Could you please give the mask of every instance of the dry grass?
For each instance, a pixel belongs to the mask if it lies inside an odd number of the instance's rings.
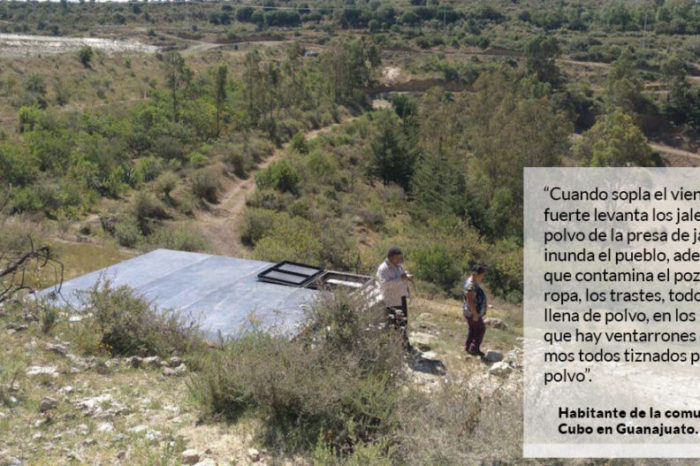
[[[467,333],[467,325],[461,311],[462,307],[461,302],[453,299],[433,300],[418,297],[413,299],[409,303],[409,324],[411,331],[427,333],[435,336],[435,343],[431,349],[436,353],[446,366],[448,374],[454,373],[462,376],[467,375],[475,370],[480,370],[484,366],[477,359],[465,357],[464,344]],[[522,317],[520,307],[503,303],[496,303],[495,307],[488,310],[487,317],[494,317],[502,319],[507,326],[505,330],[491,328],[487,329],[482,347],[484,351],[492,350],[504,353],[519,345],[516,339],[522,335]]]
[[[114,53],[96,52],[89,69],[82,66],[75,52],[57,55],[34,55],[12,59],[0,73],[3,84],[0,88],[0,127],[9,133],[14,133],[17,123],[17,98],[23,91],[23,83],[30,74],[40,74],[46,84],[48,107],[64,112],[86,109],[121,110],[145,100],[154,79],[161,87],[164,82],[163,68],[155,53],[125,52]],[[195,78],[216,64],[223,63],[228,65],[230,77],[238,77],[242,71],[241,64],[247,52],[260,43],[242,44],[237,51],[229,47],[218,47],[185,53],[188,66],[195,72]],[[281,54],[287,42],[274,42],[261,45],[272,55]],[[69,97],[68,104],[58,107],[55,84],[60,83]],[[15,84],[7,88],[8,81]]]
[[[52,247],[56,254],[58,259],[64,264],[65,270],[64,279],[68,280],[128,259],[137,255],[137,251],[119,247],[114,242],[106,241],[99,241],[88,243],[78,243],[66,241],[54,241]],[[52,283],[47,283],[46,286],[54,285]]]
[[[45,465],[68,464],[72,454],[81,462],[93,464],[154,464],[181,465],[181,452],[188,448],[196,448],[201,452],[212,451],[205,455],[224,465],[234,461],[245,461],[247,449],[251,447],[256,424],[243,419],[238,425],[217,424],[199,425],[197,408],[189,397],[185,377],[165,377],[160,369],[146,368],[134,369],[121,359],[117,368],[73,371],[76,366],[67,358],[46,350],[45,344],[55,340],[41,334],[37,324],[30,324],[27,330],[11,333],[4,328],[7,323],[20,321],[18,310],[11,312],[4,308],[7,314],[0,318],[0,386],[4,384],[4,368],[20,368],[15,389],[8,393],[17,400],[7,405],[0,399],[0,462],[11,457],[21,458],[29,464]],[[111,397],[97,404],[103,412],[120,407],[114,415],[102,417],[99,413],[86,416],[78,401],[105,395]],[[31,366],[53,366],[61,374],[57,377],[25,375],[26,368]],[[40,400],[46,396],[58,401],[56,408],[44,413],[39,412]],[[103,423],[112,423],[114,432],[101,433],[98,429]],[[146,426],[144,431],[130,431],[136,426]]]

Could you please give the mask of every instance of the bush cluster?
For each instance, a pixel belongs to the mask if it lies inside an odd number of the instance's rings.
[[[347,455],[360,446],[374,444],[396,428],[395,410],[400,397],[401,365],[401,347],[397,336],[382,329],[383,313],[382,309],[364,308],[347,295],[329,293],[314,305],[308,315],[306,331],[294,339],[255,327],[225,344],[222,349],[209,355],[190,387],[206,413],[235,420],[245,413],[252,413],[265,419],[264,441],[270,445],[288,451],[311,451],[318,446],[321,451],[330,449]]]
[[[84,353],[93,354],[106,351],[113,356],[127,356],[131,355],[168,357],[174,354],[185,354],[190,353],[201,345],[201,335],[194,321],[172,311],[155,309],[144,297],[138,295],[128,286],[113,287],[109,280],[103,280],[98,282],[81,296],[81,312],[85,317],[70,328],[68,336]]]

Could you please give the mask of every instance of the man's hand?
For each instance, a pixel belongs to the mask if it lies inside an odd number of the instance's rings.
[[[412,274],[406,274],[407,280],[412,281],[413,281],[414,277],[414,275]]]
[[[478,313],[475,313],[472,318],[475,323],[479,321],[480,317]]]

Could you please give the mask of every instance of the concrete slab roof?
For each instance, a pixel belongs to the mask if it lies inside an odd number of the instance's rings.
[[[168,309],[196,320],[202,330],[211,337],[218,335],[231,336],[251,326],[251,317],[264,328],[270,328],[286,334],[294,334],[305,316],[305,310],[320,292],[315,290],[258,281],[257,274],[275,264],[268,262],[164,249],[158,249],[142,255],[64,282],[57,298],[59,304],[67,304],[79,311],[83,304],[82,296],[97,283],[108,279],[113,287],[128,285],[160,310]],[[48,296],[56,290],[54,286],[37,292],[41,296]]]

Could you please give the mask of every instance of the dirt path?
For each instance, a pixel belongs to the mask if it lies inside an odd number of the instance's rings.
[[[665,160],[668,166],[673,167],[695,167],[700,166],[700,154],[656,143],[648,143],[653,150],[660,152]]]
[[[560,59],[556,59],[557,63],[563,63],[578,66],[582,66],[607,69],[611,67],[611,64],[601,62],[585,61],[576,60],[559,58]]]
[[[202,212],[194,222],[201,230],[203,235],[208,242],[213,253],[242,257],[246,256],[248,251],[240,239],[240,225],[245,209],[247,196],[254,191],[255,183],[254,173],[268,167],[276,161],[284,157],[289,145],[288,143],[275,150],[273,154],[255,168],[245,180],[236,178],[227,185],[219,203],[210,210]],[[650,143],[651,148],[663,154],[670,166],[700,166],[700,154],[656,143]],[[357,117],[352,117],[340,123],[310,131],[305,134],[307,140],[311,140],[322,134],[330,132],[332,128],[348,122]],[[580,138],[580,134],[571,134],[572,141]]]
[[[287,43],[292,43],[293,39],[286,39],[274,40],[266,38],[254,38],[238,41],[240,42],[218,42],[204,39],[186,38],[170,32],[160,30],[158,35],[180,43],[187,44],[187,47],[179,52],[184,56],[194,55],[218,48],[229,48],[234,46],[243,47],[248,46],[252,44],[256,46],[269,47]]]
[[[246,257],[247,253],[246,247],[240,241],[240,225],[245,209],[247,196],[255,190],[255,172],[264,169],[285,156],[290,143],[286,143],[282,147],[277,149],[253,170],[246,179],[235,178],[224,187],[224,191],[219,203],[210,210],[201,212],[195,220],[195,224],[201,231],[203,236],[208,242],[212,253],[242,257]],[[351,117],[339,123],[309,131],[305,135],[307,141],[329,132],[335,127],[353,120],[358,117]]]
[[[700,166],[700,154],[693,152],[653,142],[648,143],[653,150],[661,153],[671,167],[691,166],[693,167]],[[572,143],[582,138],[582,134],[574,133],[569,137]]]
[[[686,157],[690,157],[700,159],[700,154],[680,149],[665,145],[654,143],[649,143],[650,146],[655,150],[666,154]]]

